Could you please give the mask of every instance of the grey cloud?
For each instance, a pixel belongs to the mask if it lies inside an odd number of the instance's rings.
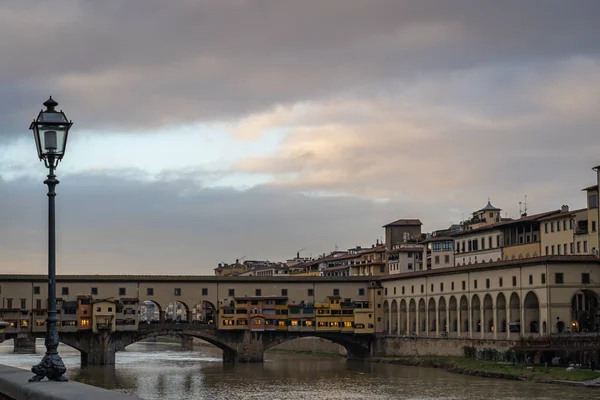
[[[327,197],[319,198],[294,194],[284,190],[261,188],[246,191],[198,188],[195,183],[182,179],[174,183],[143,182],[96,174],[65,177],[57,187],[57,244],[59,273],[187,273],[210,274],[218,262],[228,262],[243,256],[283,260],[294,255],[297,249],[307,247],[306,256],[332,250],[336,244],[342,248],[373,243],[384,234],[381,225],[403,215],[416,215],[416,205],[399,203],[375,204],[366,200]],[[4,210],[3,223],[0,227],[0,271],[43,273],[46,267],[46,188],[38,181],[1,182],[0,207]]]
[[[549,60],[577,54],[597,54],[599,50],[597,17],[600,13],[600,4],[593,0],[577,2],[577,6],[563,1],[397,1],[255,1],[219,0],[203,2],[186,1],[174,2],[138,0],[134,1],[73,2],[59,1],[51,5],[23,2],[4,2],[0,24],[2,37],[11,37],[0,44],[3,60],[0,69],[1,116],[5,122],[3,133],[19,132],[49,93],[53,94],[80,126],[85,128],[150,129],[160,125],[236,117],[277,104],[312,99],[371,83],[410,79],[427,71],[469,67],[489,63],[518,63],[528,60]]]

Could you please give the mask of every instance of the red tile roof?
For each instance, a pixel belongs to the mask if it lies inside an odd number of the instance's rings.
[[[382,227],[386,228],[384,227],[395,226],[421,226],[422,222],[418,219],[400,219],[393,222],[387,224]]]

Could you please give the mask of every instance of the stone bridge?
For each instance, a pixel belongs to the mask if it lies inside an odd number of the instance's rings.
[[[255,331],[217,330],[214,325],[198,324],[141,324],[138,331],[120,331],[95,334],[89,331],[66,333],[60,333],[60,341],[80,351],[82,365],[107,365],[114,364],[116,352],[123,350],[129,345],[142,340],[154,337],[167,335],[188,338],[196,337],[214,345],[223,350],[223,361],[228,362],[262,362],[266,350],[285,342],[305,337],[316,337],[325,339],[345,347],[348,358],[359,359],[366,358],[372,355],[373,341],[373,335],[361,335],[320,332]],[[44,333],[37,333],[27,336],[15,337],[15,348],[35,346],[35,337],[44,338]]]

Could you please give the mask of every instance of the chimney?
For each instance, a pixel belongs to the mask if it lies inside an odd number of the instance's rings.
[[[561,210],[561,212],[568,212],[569,210],[569,206],[567,205],[562,205]]]
[[[239,264],[239,259],[236,259],[236,264]]]

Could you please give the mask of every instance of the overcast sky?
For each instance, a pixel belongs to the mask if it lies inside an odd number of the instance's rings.
[[[596,0],[455,0],[451,1],[321,0],[198,0],[0,1],[0,116],[3,122],[0,132],[0,271],[7,273],[45,273],[47,236],[45,169],[37,160],[29,125],[50,94],[74,122],[65,159],[58,169],[57,224],[59,273],[210,274],[218,262],[233,262],[235,258],[285,260],[304,247],[303,256],[370,244],[385,235],[381,226],[398,218],[421,218],[427,231],[444,228],[486,204],[488,197],[510,217],[516,217],[526,194],[530,213],[586,204],[581,189],[595,182],[591,167],[600,164],[600,2]]]

